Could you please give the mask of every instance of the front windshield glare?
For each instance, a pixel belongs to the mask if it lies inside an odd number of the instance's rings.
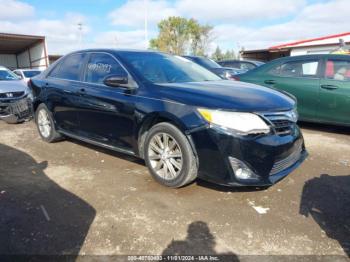
[[[154,83],[176,83],[193,82],[214,81],[221,80],[221,78],[204,68],[191,61],[181,57],[158,53],[125,53],[121,55],[128,65],[142,78]]]
[[[0,80],[18,80],[19,78],[19,77],[10,71],[8,70],[0,70]]]

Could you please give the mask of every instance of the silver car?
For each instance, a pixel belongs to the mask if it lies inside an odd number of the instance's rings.
[[[18,76],[8,69],[4,67],[0,66],[0,120],[3,120],[8,123],[18,123],[26,120],[32,118],[32,95],[26,83],[19,78]]]

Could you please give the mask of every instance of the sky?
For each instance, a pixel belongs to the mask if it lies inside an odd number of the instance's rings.
[[[261,49],[286,42],[341,33],[350,31],[350,25],[348,18],[350,11],[350,0],[204,0],[69,0],[52,1],[26,0],[0,0],[0,32],[41,35],[47,36],[48,54],[65,54],[76,49],[105,47],[110,48],[124,48],[143,49],[147,47],[147,43],[145,35],[145,15],[148,19],[148,39],[156,37],[158,32],[157,23],[161,20],[170,16],[179,16],[196,19],[203,24],[213,25],[213,41],[210,47],[212,53],[218,45],[224,50],[232,49],[237,51],[243,47],[247,49]],[[78,24],[82,24],[80,31]]]

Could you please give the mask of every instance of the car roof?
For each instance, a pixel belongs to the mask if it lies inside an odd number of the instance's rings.
[[[266,62],[256,60],[252,60],[246,59],[242,60],[236,59],[224,59],[226,60],[221,60],[217,62],[244,62],[259,63],[264,63]]]
[[[9,70],[9,69],[3,66],[0,66],[0,70]]]
[[[24,71],[22,72],[29,71],[43,71],[40,69],[16,69],[13,71]]]
[[[92,48],[90,49],[84,49],[75,51],[70,53],[70,54],[86,52],[98,52],[115,53],[163,53],[156,50],[137,49],[120,49],[102,48]]]
[[[334,54],[313,54],[311,55],[304,55],[292,56],[284,57],[273,60],[271,61],[283,61],[287,60],[290,61],[304,59],[313,59],[328,58],[338,59],[336,58],[350,59],[350,55]]]

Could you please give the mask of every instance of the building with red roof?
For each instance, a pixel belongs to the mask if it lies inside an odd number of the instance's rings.
[[[250,59],[264,61],[269,61],[280,57],[289,56],[303,55],[310,54],[326,54],[335,52],[341,48],[342,44],[344,49],[349,49],[348,45],[350,44],[350,32],[347,32],[339,34],[331,35],[315,38],[296,41],[277,45],[272,46],[266,49],[252,50],[247,50],[241,51],[241,56],[246,59]]]

